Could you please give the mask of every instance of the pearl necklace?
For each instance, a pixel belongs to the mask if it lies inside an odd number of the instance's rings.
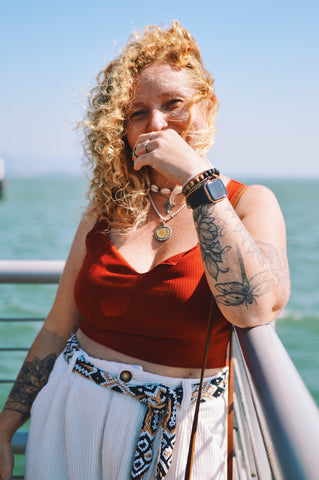
[[[173,213],[168,217],[163,217],[158,210],[152,198],[151,194],[149,194],[150,201],[154,209],[157,214],[161,219],[163,223],[162,226],[158,227],[155,231],[154,234],[156,239],[160,241],[165,241],[169,239],[172,233],[172,229],[164,224],[167,222],[177,215],[186,205],[185,203],[176,211]]]

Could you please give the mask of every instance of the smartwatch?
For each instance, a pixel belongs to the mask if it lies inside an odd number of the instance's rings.
[[[203,185],[198,188],[190,194],[187,198],[187,203],[188,207],[194,209],[201,205],[212,203],[216,203],[226,198],[228,194],[223,182],[220,178],[214,178],[216,179],[209,180],[203,183]]]

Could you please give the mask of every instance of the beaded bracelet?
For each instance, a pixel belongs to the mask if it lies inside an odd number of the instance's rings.
[[[214,177],[206,177],[206,178],[195,185],[185,194],[185,199],[187,200],[188,197],[193,193],[199,189],[210,180]]]
[[[207,170],[192,178],[183,185],[182,193],[183,192],[185,196],[186,196],[190,195],[191,191],[195,191],[192,189],[199,184],[201,184],[204,180],[209,179],[216,178],[220,176],[220,173],[218,169],[214,168]]]

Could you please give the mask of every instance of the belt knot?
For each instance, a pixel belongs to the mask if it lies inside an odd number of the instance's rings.
[[[136,449],[130,477],[135,480],[143,478],[151,463],[153,456],[153,441],[157,430],[161,421],[163,430],[161,441],[159,459],[155,479],[160,479],[164,478],[170,466],[172,459],[172,455],[175,442],[176,420],[176,407],[181,401],[181,393],[176,390],[160,384],[141,385],[143,386],[131,386],[130,390],[139,400],[139,401],[147,406],[147,410],[145,414]]]

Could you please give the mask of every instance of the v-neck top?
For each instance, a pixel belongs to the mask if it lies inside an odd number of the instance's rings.
[[[76,304],[83,317],[80,328],[88,337],[97,342],[122,353],[146,361],[169,366],[197,368],[201,367],[205,339],[209,312],[212,295],[205,274],[199,245],[170,257],[147,272],[139,273],[129,264],[111,242],[104,222],[97,222],[86,238],[87,253],[77,278],[74,291]],[[231,326],[219,310],[214,319],[210,346],[207,361],[207,368],[217,368],[225,366],[227,362],[227,347],[231,330]],[[227,185],[228,199],[234,207],[245,187],[242,183],[232,180]]]

